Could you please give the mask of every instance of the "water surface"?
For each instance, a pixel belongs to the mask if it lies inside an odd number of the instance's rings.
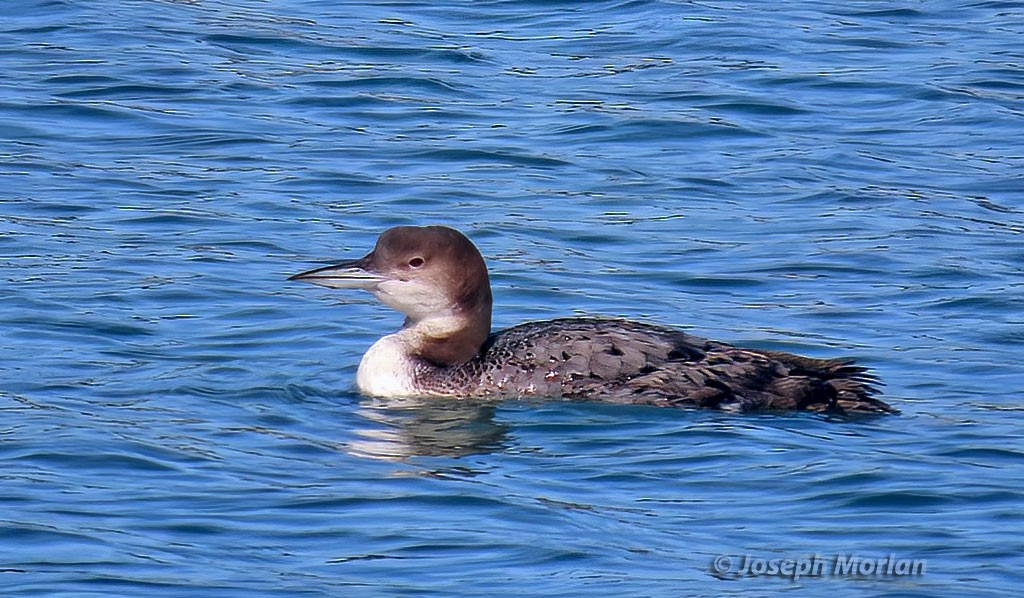
[[[394,595],[708,595],[791,592],[853,596],[1008,595],[1021,586],[1024,374],[1024,75],[1024,7],[1018,2],[774,2],[554,2],[120,1],[26,0],[9,9],[0,27],[0,268],[0,411],[0,577],[9,595],[285,596]],[[901,416],[848,420],[808,415],[739,415],[591,404],[380,401],[353,392],[354,367],[367,346],[402,320],[367,297],[285,282],[287,274],[364,253],[386,226],[445,222],[470,234],[490,263],[495,291],[495,326],[578,313],[638,317],[732,342],[817,356],[854,356],[878,372]],[[923,559],[928,569],[918,576],[741,577],[712,570],[715,556],[798,559],[812,554]]]

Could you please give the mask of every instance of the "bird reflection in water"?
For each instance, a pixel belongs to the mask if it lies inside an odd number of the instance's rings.
[[[375,397],[362,400],[356,413],[373,424],[356,431],[359,438],[349,442],[349,452],[359,456],[395,460],[416,456],[439,456],[456,457],[493,452],[505,448],[508,426],[495,421],[495,405],[477,401],[443,401],[427,398],[385,398]]]

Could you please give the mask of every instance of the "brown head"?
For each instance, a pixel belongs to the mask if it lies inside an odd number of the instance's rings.
[[[389,229],[380,235],[373,251],[360,259],[295,275],[290,280],[302,280],[331,288],[357,288],[371,291],[382,302],[408,316],[405,327],[418,330],[416,354],[439,365],[452,365],[464,362],[476,355],[489,334],[492,300],[487,269],[482,256],[470,240],[458,231],[444,226],[402,226]]]

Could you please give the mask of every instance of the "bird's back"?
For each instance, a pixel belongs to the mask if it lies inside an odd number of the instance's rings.
[[[804,410],[846,412],[892,412],[892,408],[875,397],[874,380],[863,368],[844,360],[821,360],[773,351],[748,350],[694,336],[672,328],[620,319],[590,318],[568,318],[521,324],[491,335],[478,357],[462,365],[425,372],[420,383],[439,395],[504,397],[535,396],[620,403],[744,410]]]

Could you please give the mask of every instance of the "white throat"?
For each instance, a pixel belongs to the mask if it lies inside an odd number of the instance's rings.
[[[401,397],[416,396],[414,372],[415,365],[408,351],[407,343],[402,337],[404,331],[383,337],[373,344],[361,359],[357,373],[357,386],[362,393],[373,396],[386,397]]]
[[[413,358],[415,348],[432,339],[444,338],[461,328],[465,324],[461,318],[447,311],[441,314],[422,319],[396,333],[385,336],[372,345],[362,358],[357,373],[357,386],[360,391],[371,396],[390,397],[405,397],[435,394],[417,387],[415,375],[416,369],[425,367],[424,361]]]

